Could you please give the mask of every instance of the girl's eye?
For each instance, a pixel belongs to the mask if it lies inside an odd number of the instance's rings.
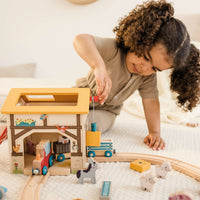
[[[144,59],[148,61],[149,61],[149,60],[146,55],[144,55]]]
[[[158,68],[153,67],[152,68],[156,73],[157,69]]]

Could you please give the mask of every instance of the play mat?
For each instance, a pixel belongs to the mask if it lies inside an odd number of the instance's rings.
[[[70,200],[79,198],[85,200],[98,200],[101,190],[102,182],[106,180],[111,181],[111,189],[110,194],[111,200],[128,200],[132,199],[147,200],[167,200],[170,194],[178,191],[187,190],[194,194],[195,200],[200,200],[200,183],[194,179],[184,174],[174,170],[168,173],[167,179],[157,179],[152,192],[148,192],[141,190],[139,180],[142,174],[131,169],[130,168],[130,163],[126,162],[113,162],[111,163],[99,163],[99,168],[96,173],[97,184],[90,184],[87,179],[83,185],[77,183],[77,177],[73,174],[66,176],[50,176],[40,192],[40,200]],[[165,150],[157,152],[150,149],[145,145],[143,143],[143,139],[146,135],[147,129],[145,120],[131,115],[123,110],[119,117],[118,117],[114,126],[110,131],[102,135],[103,138],[112,138],[117,152],[127,152],[142,153],[163,156],[177,159],[200,167],[200,147],[199,143],[200,139],[200,127],[193,128],[180,125],[164,123],[161,124],[162,136],[166,142],[166,146]],[[0,146],[0,184],[9,189],[4,198],[6,200],[17,200],[20,194],[20,192],[28,177],[20,174],[10,174],[8,166],[9,162],[8,155],[8,142],[6,139]],[[156,167],[152,164],[152,171]]]

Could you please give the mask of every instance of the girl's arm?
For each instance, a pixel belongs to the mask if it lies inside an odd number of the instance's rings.
[[[103,60],[96,46],[95,42],[94,37],[88,34],[79,34],[74,38],[73,43],[74,47],[76,51],[83,60],[85,60],[88,65],[93,69],[94,69],[94,73],[96,81],[97,87],[97,94],[99,97],[101,105],[102,104],[104,103],[107,98],[112,86],[112,83],[110,77],[108,76],[104,61]]]
[[[144,143],[154,150],[157,150],[164,149],[165,145],[165,143],[161,137],[160,136],[160,107],[159,100],[158,98],[150,99],[142,99],[144,111],[147,124],[149,132],[149,135],[144,139]]]

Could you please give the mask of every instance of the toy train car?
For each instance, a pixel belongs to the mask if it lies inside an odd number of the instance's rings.
[[[70,157],[70,140],[68,140],[64,142],[58,142],[60,141],[53,142],[53,149],[55,157],[55,159],[59,161],[60,162],[64,161],[66,159],[64,158]]]
[[[39,174],[46,175],[48,171],[48,168],[52,166],[54,162],[54,159],[58,160],[60,162],[64,161],[66,157],[70,157],[70,140],[67,139],[62,137],[62,138],[55,142],[53,142],[53,153],[52,150],[52,146],[50,140],[41,140],[39,144],[36,147],[36,157],[33,161],[32,168],[32,174]]]
[[[48,171],[48,167],[52,166],[54,161],[54,155],[52,153],[51,144],[50,140],[41,140],[39,144],[36,147],[36,157],[33,161],[32,170],[32,174],[39,174],[46,175]]]
[[[87,156],[89,157],[102,156],[109,157],[113,157],[111,156],[117,152],[115,151],[117,150],[113,149],[113,143],[112,139],[103,139],[105,140],[101,140],[100,145],[101,146],[87,146]]]

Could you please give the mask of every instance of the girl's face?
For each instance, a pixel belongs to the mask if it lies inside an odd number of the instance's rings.
[[[143,57],[139,57],[132,52],[128,52],[126,58],[126,66],[130,73],[134,73],[146,76],[154,73],[157,71],[162,71],[168,69],[172,66],[172,61],[171,63],[169,57],[166,52],[166,48],[161,44],[157,43],[151,50],[148,54]]]

